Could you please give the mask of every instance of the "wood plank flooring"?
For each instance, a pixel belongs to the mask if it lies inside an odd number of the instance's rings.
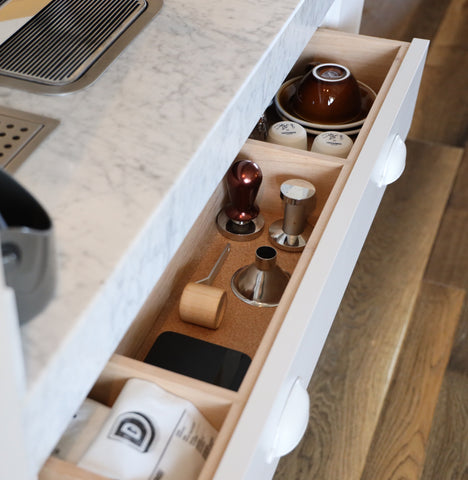
[[[468,130],[468,96],[466,92],[468,80],[468,0],[454,0],[450,4],[434,39],[428,55],[415,114],[410,134],[413,138],[459,146],[463,147],[467,140]]]
[[[467,446],[468,430],[468,383],[465,375],[450,370],[445,374],[442,390],[434,417],[433,429],[437,434],[432,432],[427,450],[427,458],[421,480],[468,480],[468,450]]]
[[[438,233],[438,237],[431,255],[425,277],[426,279],[443,283],[447,285],[454,285],[468,290],[468,168],[468,150],[466,150],[460,170]],[[452,351],[450,362],[450,369],[463,372],[468,376],[468,307],[465,305]]]
[[[372,274],[376,257],[388,254],[373,248],[372,242],[387,241],[383,228],[380,234],[373,226],[339,311],[319,364],[324,366],[314,374],[311,385],[311,422],[304,438],[298,448],[280,462],[275,480],[468,480],[468,307],[460,305],[462,292],[468,290],[468,151],[466,149],[430,256],[426,255],[427,269],[424,275],[425,302],[435,302],[432,315],[427,316],[427,332],[423,323],[425,308],[419,303],[405,342],[400,350],[414,356],[405,371],[404,357],[394,358],[393,381],[385,385],[379,371],[372,371],[372,364],[358,346],[376,353],[375,343],[381,342],[379,317],[389,309],[407,316],[411,314],[412,305],[408,298],[378,295],[380,276]],[[433,169],[433,152],[441,148],[459,157],[468,144],[468,110],[466,89],[468,69],[468,0],[366,0],[361,30],[363,34],[409,41],[412,37],[430,38],[431,44],[410,135],[409,159],[423,143],[426,169]],[[454,319],[461,309],[460,320],[435,411],[435,397],[453,331]],[[431,351],[441,361],[425,371],[428,377],[417,375],[420,356],[429,359]],[[386,399],[379,415],[371,396],[384,387]],[[375,221],[392,224],[382,204]],[[410,262],[401,268],[400,283],[407,286],[407,273],[403,270],[415,268]],[[358,303],[359,295],[376,298],[374,307]],[[409,182],[401,194],[410,197],[413,186]],[[422,340],[430,341],[431,328],[436,328],[432,348]],[[350,371],[363,368],[364,373],[353,378]],[[449,296],[442,302],[447,310],[437,300],[443,291]],[[402,202],[400,216],[412,205]],[[450,317],[449,328],[444,332],[446,314]],[[407,389],[399,379],[407,374]],[[374,331],[369,325],[377,318]],[[374,422],[372,442],[370,428]],[[427,202],[433,202],[432,196],[428,195]],[[352,345],[350,339],[357,342],[358,347]],[[415,255],[420,247],[414,244]],[[392,269],[395,280],[399,275]],[[433,382],[426,381],[433,374]]]
[[[409,141],[407,168],[400,180],[388,188],[366,242],[313,376],[309,389],[311,408],[309,428],[300,446],[279,464],[275,479],[357,480],[361,475],[397,362],[428,259],[460,161],[461,149]]]
[[[364,4],[363,17],[360,32],[365,35],[377,36],[385,38],[390,38],[405,41],[410,41],[414,38],[434,39],[439,27],[440,21],[444,17],[451,0],[366,0]]]
[[[449,357],[453,339],[465,296],[464,290],[424,281],[422,286],[416,307],[407,334],[389,392],[373,438],[361,480],[379,480],[419,479],[424,467],[426,449],[434,413],[442,381]]]
[[[464,0],[452,0],[435,38],[428,57],[429,67],[425,74],[422,94],[419,98],[419,104],[431,104],[427,113],[434,118],[433,125],[428,126],[428,119],[419,113],[412,126],[411,135],[421,137],[433,134],[436,141],[465,146],[465,154],[439,232],[425,275],[426,279],[463,288],[468,291],[468,107],[466,88],[468,81],[468,2]],[[421,480],[468,480],[468,307],[465,303],[456,335],[448,368],[442,386],[429,440],[426,463]],[[441,84],[444,71],[453,74],[454,83],[444,89],[443,101],[429,101],[430,97]],[[459,88],[463,88],[464,93],[459,95]]]

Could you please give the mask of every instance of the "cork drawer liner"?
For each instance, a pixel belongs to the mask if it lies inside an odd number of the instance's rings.
[[[213,425],[219,430],[219,434],[199,479],[208,479],[213,476],[255,382],[274,341],[297,288],[319,242],[323,231],[382,104],[408,46],[404,43],[318,29],[288,77],[298,76],[308,62],[315,61],[327,61],[346,64],[357,78],[379,93],[347,159],[341,159],[252,140],[248,140],[239,153],[237,159],[250,159],[259,165],[263,174],[263,181],[256,201],[265,219],[265,227],[261,236],[249,242],[236,242],[223,237],[216,228],[215,217],[227,200],[225,181],[221,182],[164,273],[90,393],[89,397],[111,406],[127,379],[135,377],[151,380],[170,391],[193,402]],[[310,180],[317,188],[317,205],[307,219],[313,230],[304,251],[299,254],[278,250],[277,264],[292,275],[278,308],[261,308],[248,305],[237,298],[231,291],[230,280],[236,269],[253,262],[256,248],[262,245],[271,245],[268,238],[268,226],[283,216],[283,207],[279,194],[281,182],[293,178]],[[174,331],[240,351],[248,355],[252,362],[238,391],[234,392],[162,369],[142,362],[157,337],[164,331]],[[178,305],[181,293],[186,283],[205,278],[228,241],[231,245],[231,251],[212,285],[224,288],[228,295],[227,308],[223,321],[217,331],[182,322],[178,315]],[[104,479],[66,462],[50,457],[39,476],[40,480],[71,479]]]

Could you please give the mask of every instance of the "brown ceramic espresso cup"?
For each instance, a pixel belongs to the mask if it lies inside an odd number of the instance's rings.
[[[292,98],[292,107],[296,115],[309,122],[327,124],[338,124],[351,122],[358,117],[361,111],[361,95],[358,83],[347,67],[333,63],[323,63],[315,66],[306,73],[298,83],[295,93]]]

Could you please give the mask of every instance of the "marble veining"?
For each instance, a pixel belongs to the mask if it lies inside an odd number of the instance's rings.
[[[54,222],[57,247],[59,281],[55,297],[46,310],[21,329],[28,386],[25,411],[31,467],[35,472],[50,452],[69,419],[84,397],[198,215],[319,22],[332,2],[316,0],[239,0],[235,2],[214,0],[166,0],[160,13],[93,85],[82,91],[63,96],[41,96],[0,87],[0,105],[58,118],[61,123],[15,174],[16,178],[34,194],[48,211]]]

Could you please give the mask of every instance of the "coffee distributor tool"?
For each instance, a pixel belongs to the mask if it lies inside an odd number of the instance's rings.
[[[181,319],[186,322],[195,324],[212,329],[217,329],[222,321],[226,307],[226,302],[227,298],[225,290],[212,286],[214,280],[230,251],[230,244],[228,243],[224,249],[207,277],[196,282],[191,282],[186,285],[181,296],[179,306],[179,314]]]
[[[284,204],[284,218],[273,223],[269,229],[270,238],[274,245],[281,249],[291,251],[303,251],[309,236],[305,233],[307,216],[311,210],[315,207],[316,201],[315,195],[316,191],[315,186],[311,183],[305,180],[299,179],[292,179],[283,182],[280,188],[280,194]]]
[[[244,159],[234,163],[229,170],[226,178],[228,193],[230,201],[218,214],[217,219],[217,225],[220,232],[229,239],[237,241],[247,241],[258,237],[262,232],[264,225],[264,221],[263,216],[259,213],[259,209],[255,202],[256,197],[263,178],[262,173],[258,165],[250,160]]]

